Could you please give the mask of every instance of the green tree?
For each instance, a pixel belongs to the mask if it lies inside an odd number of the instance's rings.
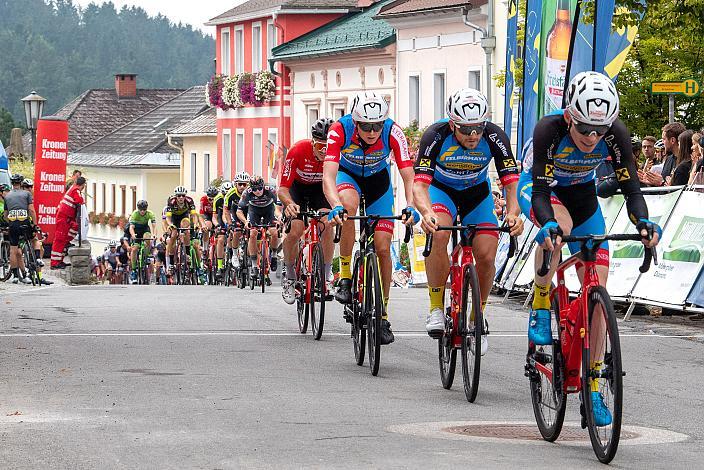
[[[5,146],[9,146],[11,130],[16,127],[22,127],[21,123],[15,121],[11,113],[6,109],[0,106],[0,142]]]

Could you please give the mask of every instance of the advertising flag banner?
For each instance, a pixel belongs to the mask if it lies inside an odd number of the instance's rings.
[[[68,147],[68,122],[63,120],[56,120],[40,119],[37,125],[35,160],[35,171],[34,180],[35,184],[34,203],[38,219],[36,222],[44,232],[48,233],[47,243],[53,243],[58,206],[63,196],[65,190]]]
[[[542,108],[541,116],[562,108],[563,91],[565,86],[565,79],[572,37],[572,30],[573,26],[572,19],[575,10],[576,0],[543,0],[542,21],[542,30],[547,32],[541,40],[541,66],[543,82],[540,92]]]
[[[519,119],[520,119],[519,127],[521,131],[518,136],[517,151],[522,151],[526,143],[531,137],[539,116],[539,91],[542,86],[540,79],[540,65],[541,17],[543,0],[527,0],[525,19],[525,32],[523,74],[523,87],[521,95],[521,99]],[[523,156],[521,152],[521,160]]]
[[[512,128],[513,110],[514,102],[513,98],[514,94],[515,58],[517,46],[517,27],[518,23],[517,6],[517,0],[509,0],[506,53],[505,85],[504,110],[504,130],[507,135],[511,135]]]
[[[700,210],[704,205],[704,193],[693,191],[683,191],[663,229],[663,237],[657,248],[659,265],[651,267],[650,271],[640,276],[632,294],[634,298],[677,306],[683,306],[704,264],[704,216]]]
[[[0,141],[0,170],[9,170],[9,161],[4,147],[2,143],[2,141]]]
[[[569,66],[569,78],[566,83],[579,72],[593,70],[607,74],[611,78],[615,80],[622,67],[628,53],[637,33],[638,27],[634,25],[612,30],[612,24],[615,6],[613,0],[598,0],[596,7],[596,35],[592,20],[587,23],[585,9],[581,10],[572,53]],[[619,7],[616,11],[616,15],[625,13],[629,11]],[[645,10],[639,14],[641,19]]]

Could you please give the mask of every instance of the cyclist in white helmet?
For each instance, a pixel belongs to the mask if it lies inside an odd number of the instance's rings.
[[[234,183],[231,183],[229,188],[224,192],[223,205],[223,219],[227,228],[234,223],[236,227],[241,224],[235,215],[237,210],[240,199],[243,193],[248,187],[251,177],[246,171],[242,171],[235,176]],[[235,249],[239,243],[241,232],[231,231],[227,242],[229,247]],[[218,239],[218,268],[220,271],[220,259],[224,258],[225,236],[224,238],[225,231],[223,231],[222,244],[221,248],[221,238]]]
[[[543,250],[556,251],[561,250],[560,236],[568,234],[581,235],[606,233],[606,226],[596,197],[595,168],[610,156],[622,192],[627,200],[627,209],[630,217],[643,237],[643,245],[655,247],[661,234],[660,226],[648,219],[648,208],[641,192],[628,129],[619,118],[619,97],[613,82],[605,75],[595,72],[580,72],[569,82],[566,99],[567,107],[542,118],[535,127],[532,140],[527,143],[524,153],[523,170],[519,182],[519,202],[525,216],[530,218],[540,229],[535,239],[540,246],[536,253],[535,293],[530,314],[528,333],[529,341],[536,345],[552,344],[549,290],[560,256],[553,256],[551,269],[546,276],[538,276],[537,269],[542,265]],[[592,392],[594,418],[598,426],[611,424],[611,415],[599,392]],[[603,243],[597,255],[597,273],[601,284],[605,286],[609,267],[609,251],[607,243]],[[591,326],[591,338],[603,338],[603,326],[597,322]],[[579,252],[579,243],[569,243],[570,253]],[[578,265],[578,275],[582,275],[582,268]],[[653,233],[652,239],[648,239],[649,233]]]
[[[365,197],[367,214],[393,216],[393,190],[391,182],[390,166],[392,153],[403,181],[407,207],[404,211],[404,222],[410,224],[419,220],[413,201],[413,163],[409,153],[407,141],[400,126],[388,117],[388,104],[383,97],[373,92],[365,92],[357,95],[352,104],[351,113],[342,117],[329,128],[326,158],[323,168],[323,189],[331,208],[329,219],[338,224],[343,223],[344,214],[356,215],[362,193]],[[350,265],[355,238],[355,228],[352,220],[343,224],[340,246],[340,282],[336,298],[343,303],[351,303],[351,272]],[[393,222],[381,220],[376,227],[375,244],[380,264],[385,302],[388,302],[392,268],[390,252],[390,245],[394,227]],[[394,339],[385,309],[382,323],[381,344],[390,344]]]
[[[467,87],[454,93],[446,102],[446,111],[449,119],[443,119],[430,126],[422,136],[416,161],[414,190],[415,200],[423,218],[422,227],[428,233],[435,232],[432,252],[425,262],[430,300],[430,311],[426,320],[426,330],[432,337],[445,331],[444,291],[449,271],[449,259],[447,253],[450,231],[434,231],[439,226],[452,225],[458,214],[462,224],[497,225],[497,221],[488,173],[489,165],[493,160],[505,192],[508,212],[506,218],[514,236],[520,234],[523,228],[516,192],[519,171],[507,135],[495,124],[488,121],[488,103],[482,92]],[[486,303],[491,289],[495,272],[495,260],[498,242],[498,232],[481,231],[473,238],[473,250],[479,278],[482,306]],[[482,355],[486,352],[488,345],[485,333],[482,337]]]

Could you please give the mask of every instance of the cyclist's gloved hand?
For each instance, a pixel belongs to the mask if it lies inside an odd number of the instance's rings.
[[[658,242],[662,236],[662,230],[660,226],[656,223],[652,221],[647,219],[641,218],[636,225],[638,232],[643,236],[644,242],[648,247],[656,246]]]
[[[336,205],[328,214],[328,221],[331,222],[337,217],[341,220],[345,211],[344,207],[340,205]]]
[[[408,206],[402,211],[402,215],[406,217],[406,218],[403,223],[407,223],[410,219],[412,224],[414,224],[420,221],[421,219],[420,215],[416,209],[412,206]]]
[[[543,246],[543,249],[552,250],[553,246],[551,236],[554,235],[562,236],[563,233],[556,221],[553,220],[548,222],[540,229],[535,238],[535,240],[539,245]]]

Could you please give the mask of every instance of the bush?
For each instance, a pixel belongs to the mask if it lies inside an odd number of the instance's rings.
[[[400,262],[405,269],[409,272],[411,272],[410,258],[409,253],[409,244],[402,242],[400,248],[399,256]]]
[[[34,164],[30,161],[30,157],[28,156],[25,158],[17,158],[10,162],[9,168],[12,175],[17,173],[23,175],[25,178],[34,179]]]

